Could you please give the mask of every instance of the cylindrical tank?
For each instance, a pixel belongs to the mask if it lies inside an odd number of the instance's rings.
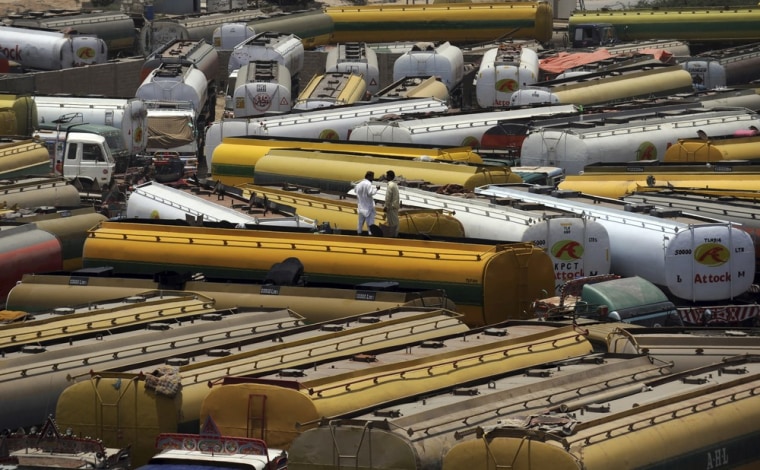
[[[370,142],[353,141],[349,142],[336,142],[302,138],[270,137],[243,137],[239,138],[229,137],[216,147],[208,165],[211,170],[212,178],[228,186],[235,186],[239,184],[252,183],[256,163],[273,148],[296,148],[304,150],[312,149],[328,152],[346,152],[409,159],[432,160],[476,164],[483,163],[483,159],[468,147],[441,147],[387,144],[379,146]]]
[[[49,175],[51,171],[51,162],[50,155],[46,146],[39,142],[31,140],[4,143],[0,139],[0,178],[9,179],[27,177],[31,175],[38,175],[42,176]],[[4,195],[0,193],[0,201],[6,200],[7,193]],[[40,205],[51,205],[50,201],[40,203]],[[14,207],[13,203],[3,206],[6,207]]]
[[[38,112],[36,104],[32,96],[28,96],[11,94],[0,94],[0,107],[3,111],[3,117],[0,121],[0,135],[9,136],[31,136],[37,126],[38,120]]]
[[[624,162],[642,160],[662,160],[668,148],[677,143],[679,139],[698,137],[701,133],[708,137],[732,135],[736,131],[754,126],[760,129],[760,116],[743,108],[716,110],[686,110],[680,113],[666,116],[641,119],[630,119],[622,123],[595,123],[589,126],[582,122],[562,127],[534,127],[521,144],[521,164],[527,166],[557,166],[563,168],[568,175],[578,175],[588,165],[600,162]]]
[[[428,77],[406,77],[396,81],[379,91],[374,96],[379,100],[398,100],[408,98],[436,98],[444,102],[449,102],[450,96],[448,89],[437,77],[432,76]]]
[[[253,136],[268,136],[309,138],[334,141],[347,140],[351,129],[371,119],[391,114],[402,115],[424,113],[438,114],[448,111],[449,107],[443,102],[434,98],[418,98],[391,102],[385,102],[354,106],[346,108],[330,108],[278,116],[257,117],[248,119],[228,119],[214,122],[206,129],[204,155],[211,156],[214,150],[222,141],[226,137]]]
[[[63,266],[63,260],[61,244],[54,234],[41,229],[33,224],[26,224],[20,226],[0,228],[0,263],[3,267],[0,277],[0,299],[4,300],[10,290],[21,277],[25,274],[37,272],[48,272],[61,270]]]
[[[364,77],[350,72],[331,72],[324,75],[314,76],[304,88],[296,100],[293,109],[301,111],[323,108],[352,105],[364,99],[367,88]]]
[[[337,43],[332,39],[333,27],[333,19],[320,8],[314,9],[281,15],[273,15],[269,17],[264,17],[248,22],[249,26],[253,27],[255,32],[272,32],[292,34],[299,38],[305,48],[312,49],[319,46]]]
[[[575,105],[559,105],[542,107],[436,116],[427,118],[413,119],[390,122],[376,121],[378,122],[367,121],[355,126],[350,133],[349,140],[353,140],[373,142],[391,142],[399,144],[412,144],[462,146],[468,146],[478,150],[480,146],[482,137],[486,131],[500,122],[512,119],[518,119],[535,116],[548,116],[554,114],[576,112]]]
[[[755,160],[760,158],[760,154],[757,150],[760,143],[760,138],[757,134],[757,130],[753,130],[754,136],[739,136],[731,138],[710,140],[694,139],[680,139],[666,150],[663,159],[666,162],[718,162],[724,160]],[[736,131],[741,134],[744,130]]]
[[[707,60],[696,58],[692,58],[681,63],[684,69],[691,74],[695,89],[713,89],[726,86],[726,73],[725,69],[718,60]]]
[[[106,216],[96,212],[91,207],[82,210],[61,212],[47,217],[39,217],[34,222],[38,228],[53,234],[60,241],[63,266],[63,270],[70,271],[82,268],[82,249],[89,230],[102,221],[107,220]]]
[[[242,65],[239,69],[232,97],[232,109],[236,118],[250,117],[269,114],[289,113],[292,107],[292,78],[289,69],[276,61],[262,60],[257,60]]]
[[[304,56],[304,47],[300,39],[292,34],[264,32],[255,35],[235,46],[229,58],[228,67],[229,73],[252,61],[276,61],[288,68],[292,76],[298,75],[303,68]]]
[[[301,433],[316,426],[320,419],[346,416],[373,407],[421,396],[427,396],[437,391],[456,388],[462,384],[543,364],[588,354],[592,348],[589,342],[570,327],[553,327],[542,329],[535,326],[510,328],[508,339],[483,334],[479,340],[469,335],[463,345],[445,342],[446,352],[419,357],[420,348],[411,346],[404,356],[379,353],[370,366],[353,361],[341,361],[304,371],[293,379],[280,374],[272,374],[247,382],[226,384],[212,388],[204,400],[201,409],[201,420],[212,415],[223,435],[240,435],[248,430],[252,413],[257,418],[257,429],[273,447],[288,448]],[[240,409],[248,409],[249,413],[241,413]]]
[[[482,325],[524,316],[533,300],[540,298],[542,289],[549,292],[555,287],[553,266],[547,254],[532,244],[489,245],[379,238],[374,248],[371,237],[295,233],[127,223],[104,222],[92,230],[84,246],[84,267],[113,266],[117,273],[153,273],[169,270],[180,272],[203,272],[209,279],[262,279],[274,263],[293,256],[300,258],[310,282],[344,285],[391,280],[408,289],[444,289],[465,315],[469,325]]]
[[[760,8],[734,8],[706,7],[704,8],[624,10],[605,9],[605,11],[575,10],[569,19],[569,28],[586,23],[608,23],[614,25],[618,38],[624,41],[661,39],[674,39],[688,41],[691,45],[700,44],[751,43],[760,41],[760,32],[755,26],[760,19]]]
[[[252,27],[245,23],[225,23],[218,27],[214,30],[212,42],[213,46],[220,50],[232,50],[237,45],[255,35],[255,33]]]
[[[108,60],[108,51],[105,41],[95,36],[73,36],[53,31],[35,30],[9,26],[2,26],[0,30],[0,42],[9,59],[18,62],[24,69],[37,70],[57,70],[74,67],[104,63]]]
[[[395,60],[393,68],[393,80],[396,81],[406,77],[433,76],[439,77],[441,81],[450,91],[461,83],[464,75],[464,60],[462,50],[446,42],[436,47],[431,43],[418,43],[410,50]]]
[[[693,92],[692,75],[679,65],[649,68],[621,73],[616,72],[584,75],[570,82],[562,82],[549,87],[549,96],[541,89],[536,90],[532,89],[523,93],[513,94],[510,100],[512,106],[545,103],[574,104],[583,106],[608,103],[637,98],[649,98],[653,96],[665,96],[685,92]]]
[[[192,66],[184,66],[176,64],[163,64],[151,72],[137,89],[135,97],[145,101],[162,101],[191,102],[197,113],[206,106],[208,92],[207,79],[203,72]]]
[[[334,23],[333,43],[354,42],[380,43],[402,41],[450,41],[456,44],[469,44],[496,41],[508,35],[511,39],[533,39],[544,43],[551,39],[553,26],[553,8],[549,2],[506,2],[500,3],[393,4],[327,7],[326,13]]]
[[[650,214],[625,209],[625,204],[603,205],[596,197],[583,197],[571,191],[559,191],[552,195],[501,186],[492,186],[475,189],[478,193],[501,197],[513,197],[528,201],[538,202],[594,218],[606,228],[610,241],[611,271],[622,276],[639,276],[667,290],[675,297],[693,302],[706,301],[722,301],[740,296],[750,288],[754,278],[755,258],[754,244],[750,235],[729,222],[699,222],[699,217],[691,218],[688,224],[684,219],[687,215],[675,214],[668,219],[666,209]]]
[[[158,393],[146,386],[149,372],[162,367],[166,361],[154,361],[139,369],[133,367],[102,371],[83,377],[64,390],[56,404],[56,422],[62,426],[74,425],[87,435],[96,436],[106,442],[130,441],[133,466],[144,463],[155,454],[155,436],[161,432],[180,432],[199,428],[201,404],[210,391],[209,383],[218,383],[231,374],[241,377],[275,373],[283,368],[311,368],[316,358],[321,363],[366,354],[368,344],[379,350],[408,351],[411,346],[431,341],[435,344],[448,340],[466,345],[461,338],[470,331],[456,314],[438,309],[394,309],[368,313],[345,318],[338,329],[336,324],[291,327],[295,320],[250,324],[246,329],[248,339],[231,348],[236,352],[226,357],[210,357],[205,348],[194,347],[202,354],[194,354],[187,365],[179,366],[177,378],[181,381],[181,391],[170,396]],[[417,356],[434,354],[439,351],[434,348],[414,348]],[[106,402],[115,413],[102,415],[99,411]],[[109,426],[102,426],[104,420],[108,423],[119,423],[118,432],[112,432]],[[196,345],[202,332],[193,339]],[[587,343],[580,337],[580,344]]]
[[[254,177],[254,184],[267,185],[287,183],[318,188],[324,191],[333,191],[346,192],[351,189],[353,181],[359,181],[367,171],[374,171],[376,175],[381,175],[392,168],[398,177],[411,181],[423,181],[436,185],[457,184],[469,190],[481,185],[493,183],[510,183],[522,182],[521,178],[504,166],[458,165],[438,162],[405,160],[358,154],[343,154],[323,152],[316,150],[307,151],[286,149],[273,149],[256,163]]]
[[[143,100],[136,98],[83,97],[50,95],[52,96],[37,95],[33,97],[39,118],[40,126],[46,127],[55,126],[55,120],[66,114],[74,114],[78,117],[73,121],[78,123],[81,115],[81,122],[115,127],[121,131],[125,147],[133,156],[146,148],[148,136],[147,119],[147,107]]]
[[[120,12],[94,11],[89,11],[85,13],[55,13],[49,12],[43,16],[29,14],[21,16],[17,15],[9,19],[8,24],[19,27],[38,28],[96,36],[105,42],[108,52],[112,56],[136,54],[137,32],[134,21],[129,15]]]
[[[209,82],[215,81],[218,77],[219,69],[219,58],[215,47],[201,39],[199,40],[178,40],[168,43],[157,50],[147,57],[141,69],[140,80],[143,81],[147,78],[151,71],[157,68],[162,64],[170,64],[193,65],[204,74]]]
[[[325,73],[337,72],[344,73],[351,73],[362,76],[366,83],[367,91],[374,95],[380,88],[380,75],[377,56],[375,50],[364,43],[347,43],[345,44],[340,44],[328,50],[325,67]]]
[[[48,179],[26,178],[17,181],[13,184],[3,185],[3,191],[0,195],[0,206],[9,207],[16,207],[20,209],[38,208],[44,206],[51,206],[61,209],[73,209],[81,206],[81,198],[77,188],[62,179]]]
[[[523,87],[532,85],[538,80],[539,70],[539,62],[537,53],[530,48],[524,47],[516,51],[510,51],[504,52],[497,48],[490,49],[484,53],[477,73],[476,94],[478,105],[483,108],[509,107],[512,93]]]
[[[610,240],[606,230],[600,223],[590,218],[556,210],[540,204],[526,204],[498,205],[485,198],[440,194],[430,191],[404,187],[400,187],[400,200],[404,207],[416,207],[441,210],[453,213],[462,222],[467,238],[511,242],[529,242],[547,251],[553,262],[555,274],[555,287],[559,288],[564,283],[575,278],[610,273]],[[384,201],[385,187],[374,197],[379,201]]]

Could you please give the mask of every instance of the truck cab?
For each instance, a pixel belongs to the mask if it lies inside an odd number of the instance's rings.
[[[129,151],[124,144],[122,131],[116,127],[85,123],[79,123],[77,124],[71,124],[57,128],[59,126],[41,124],[32,136],[45,144],[52,155],[57,142],[63,141],[66,137],[66,133],[90,133],[100,135],[104,137],[117,166],[116,171],[124,174],[132,159]]]
[[[582,48],[608,46],[616,44],[618,41],[615,29],[613,25],[608,23],[589,23],[587,24],[579,24],[571,26],[570,34],[572,39],[572,48]]]
[[[64,139],[57,142],[54,149],[55,153],[54,174],[61,175],[66,179],[74,182],[84,191],[98,191],[112,185],[115,172],[116,163],[105,138],[97,134],[72,132],[74,133],[67,133]]]

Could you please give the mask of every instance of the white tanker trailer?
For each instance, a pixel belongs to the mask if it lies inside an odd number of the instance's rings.
[[[293,101],[292,96],[291,74],[287,67],[275,61],[253,61],[241,66],[237,73],[230,104],[234,117],[238,118],[287,113],[291,111]]]
[[[447,112],[449,108],[444,102],[433,98],[421,98],[343,107],[320,109],[299,113],[277,116],[270,116],[242,119],[227,119],[212,123],[206,131],[204,152],[210,169],[213,150],[220,144],[225,137],[257,136],[268,136],[321,139],[325,140],[346,141],[351,129],[373,118],[380,118],[387,115],[410,115]]]
[[[583,215],[599,222],[609,233],[612,272],[622,276],[639,276],[667,290],[675,297],[692,302],[729,300],[745,293],[753,283],[755,268],[755,251],[751,235],[732,224],[675,210],[650,210],[651,206],[639,206],[618,200],[584,195],[578,192],[556,190],[548,187],[524,185],[486,185],[475,189],[476,194],[533,202]]]
[[[433,75],[439,77],[441,82],[445,84],[450,91],[461,84],[464,74],[464,60],[462,50],[446,42],[436,47],[431,43],[423,43],[414,46],[411,50],[406,52],[394,61],[393,74],[393,80],[396,81],[406,77],[429,76]]]
[[[0,53],[4,54],[8,59],[19,63],[22,68],[29,70],[57,70],[75,67],[105,63],[108,59],[108,51],[105,41],[95,36],[73,35],[52,31],[5,26],[0,26]]]
[[[274,60],[288,68],[292,76],[297,76],[303,68],[304,58],[304,48],[301,39],[292,34],[267,32],[262,32],[251,37],[235,46],[229,58],[228,67],[228,73],[238,69],[243,65],[256,60],[262,61],[269,60]]]
[[[204,39],[208,44],[213,44],[214,31],[220,26],[227,23],[247,23],[263,16],[260,10],[246,10],[226,13],[214,13],[197,16],[191,16],[176,18],[164,18],[147,22],[140,31],[138,39],[140,52],[146,56],[162,46],[179,39],[192,40]]]
[[[261,219],[184,192],[156,182],[148,182],[135,187],[131,193],[127,205],[126,214],[127,218],[159,219],[168,220],[178,219],[185,220],[189,217],[206,222],[227,222],[238,225],[260,225],[294,227],[303,227],[316,230],[316,224],[314,220],[299,216],[289,217],[276,217]]]
[[[608,113],[609,119],[603,120],[578,121],[565,126],[537,127],[530,129],[521,146],[521,164],[527,166],[554,166],[563,168],[568,175],[580,174],[586,165],[601,162],[622,162],[642,160],[661,160],[670,146],[678,143],[679,139],[733,135],[736,131],[748,129],[752,126],[760,129],[760,115],[745,108],[706,109],[690,108],[677,112],[642,118],[631,117],[618,120],[614,118],[614,113]]]
[[[517,51],[509,51],[505,53],[498,48],[490,49],[484,53],[476,78],[475,88],[478,105],[483,108],[490,108],[509,107],[512,93],[524,86],[534,85],[538,81],[539,71],[539,61],[537,53],[530,48],[524,47]]]
[[[133,98],[88,97],[49,95],[51,96],[35,95],[33,99],[36,107],[39,124],[47,127],[54,125],[54,121],[67,114],[75,114],[81,117],[81,122],[91,124],[115,127],[121,131],[124,144],[130,155],[135,155],[146,149],[148,137],[147,110],[145,103],[141,99]]]
[[[340,44],[329,50],[326,58],[325,73],[337,72],[342,73],[350,73],[363,76],[366,86],[366,91],[373,95],[377,93],[380,89],[380,75],[378,63],[377,54],[373,48],[367,46],[367,44],[349,42],[351,43]]]
[[[486,198],[475,198],[441,194],[426,190],[400,186],[398,191],[402,206],[444,210],[452,213],[463,225],[467,238],[512,242],[529,242],[545,250],[552,260],[555,273],[555,289],[570,280],[580,277],[610,274],[610,241],[606,230],[600,223],[585,216],[539,204],[516,202],[510,205],[493,204]],[[382,185],[374,197],[377,201],[384,202],[386,186]]]
[[[208,96],[208,89],[206,76],[202,71],[192,66],[186,66],[178,64],[162,64],[157,68],[151,71],[136,91],[136,98],[149,102],[190,102],[197,113],[206,108]]]
[[[442,146],[469,146],[476,150],[481,147],[481,140],[485,132],[502,122],[511,119],[523,119],[535,116],[545,116],[557,114],[575,113],[578,109],[573,105],[560,105],[496,111],[441,116],[419,119],[389,122],[379,121],[362,123],[351,131],[349,140],[396,143],[401,144],[418,144]]]
[[[214,47],[220,50],[232,50],[237,45],[255,35],[254,29],[246,23],[242,22],[235,22],[233,23],[225,23],[215,28],[212,39],[212,43]]]

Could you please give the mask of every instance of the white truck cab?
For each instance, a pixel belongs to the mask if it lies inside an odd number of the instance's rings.
[[[68,180],[79,182],[82,190],[99,190],[111,186],[114,177],[116,164],[105,137],[97,134],[72,132],[66,134],[62,140],[56,143],[54,150],[54,174],[61,175]]]

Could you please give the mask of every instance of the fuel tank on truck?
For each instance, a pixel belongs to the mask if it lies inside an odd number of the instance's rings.
[[[266,61],[275,61],[287,67],[292,76],[297,76],[303,68],[304,60],[304,47],[300,38],[292,34],[269,32],[261,32],[236,45],[230,56],[228,64],[228,73],[238,69],[243,65],[255,60]]]
[[[328,74],[333,72],[340,73],[352,73],[356,75],[361,75],[364,79],[366,84],[367,92],[373,95],[379,91],[380,87],[380,74],[377,55],[374,49],[365,43],[357,42],[348,42],[350,43],[339,44],[328,50],[325,67],[325,73]]]
[[[301,318],[291,312],[289,317],[283,315],[283,310],[271,311],[256,309],[253,318],[245,312],[228,316],[221,322],[213,316],[208,319],[182,322],[182,331],[197,327],[194,335],[186,334],[185,341],[169,342],[159,339],[135,346],[133,340],[129,346],[132,353],[147,345],[145,357],[110,369],[107,363],[92,374],[82,374],[62,392],[56,404],[56,420],[63,426],[74,425],[84,433],[107,442],[129,442],[132,450],[132,464],[141,465],[155,454],[155,436],[162,432],[181,432],[199,429],[202,401],[210,393],[209,383],[219,383],[232,373],[238,379],[303,367],[310,369],[314,364],[334,361],[339,358],[363,357],[368,347],[383,350],[406,351],[413,345],[449,342],[466,345],[461,336],[472,334],[456,313],[447,310],[426,308],[392,308],[387,310],[371,311],[342,318],[340,325],[332,321],[304,326]],[[436,354],[437,348],[415,348],[417,356]],[[218,326],[228,322],[238,325],[227,334]],[[184,352],[182,357],[167,358],[167,352],[178,351]],[[161,372],[167,387],[158,387]],[[177,334],[173,328],[160,334]],[[110,413],[101,412],[105,405]],[[579,336],[581,346],[586,342]],[[215,347],[209,349],[207,342]]]
[[[43,144],[35,140],[27,140],[4,143],[0,140],[0,178],[5,179],[21,178],[28,177],[33,175],[46,176],[51,173],[51,159],[47,147]],[[2,195],[0,195],[0,200],[3,200]],[[46,202],[41,205],[47,205]]]
[[[431,43],[418,43],[410,50],[395,60],[393,68],[393,80],[396,81],[406,77],[429,76],[433,75],[439,77],[442,83],[446,85],[449,91],[461,84],[464,74],[464,60],[462,50],[448,42],[435,46]]]
[[[588,394],[591,390],[615,392],[624,390],[635,383],[641,384],[670,374],[669,364],[653,364],[647,356],[620,356],[592,354],[587,356],[542,365],[529,370],[497,376],[449,391],[427,394],[425,398],[397,401],[391,405],[380,403],[344,419],[325,419],[296,437],[288,449],[290,470],[309,470],[313,469],[336,470],[343,468],[340,461],[333,457],[337,451],[355,456],[352,468],[364,470],[433,469],[440,468],[449,449],[458,445],[464,440],[475,439],[473,429],[486,428],[501,420],[513,419],[521,423],[525,415],[543,410],[548,402],[555,407],[576,399],[579,394]],[[384,452],[375,452],[380,447]]]
[[[755,271],[755,251],[751,236],[732,223],[709,217],[668,209],[631,205],[619,200],[586,195],[573,191],[556,190],[552,187],[521,185],[492,185],[475,189],[476,193],[545,204],[590,217],[604,226],[609,234],[612,272],[622,276],[639,276],[665,289],[677,298],[693,302],[702,301],[721,301],[734,298],[746,292],[753,283]]]
[[[279,137],[265,137],[249,136],[237,138],[231,137],[227,138],[214,150],[214,154],[206,156],[213,180],[231,186],[253,182],[256,163],[272,149],[283,148],[313,149],[329,152],[347,152],[396,158],[443,161],[441,162],[480,164],[484,160],[469,147],[449,147],[418,145],[385,144],[381,146],[368,142],[353,141],[349,142],[335,142],[318,139]]]
[[[404,41],[450,41],[455,44],[489,43],[498,40],[508,34],[511,39],[532,39],[542,42],[548,41],[552,38],[553,6],[547,2],[502,2],[504,3],[426,4],[394,4],[328,7],[325,14],[333,20],[332,41],[339,43],[362,41],[373,43]]]
[[[245,380],[230,379],[212,388],[203,401],[200,419],[212,416],[222,432],[229,435],[244,435],[249,432],[261,433],[272,446],[288,448],[299,435],[317,425],[319,421],[347,417],[369,408],[422,396],[428,397],[435,392],[457,388],[462,384],[485,380],[517,370],[527,369],[549,362],[557,362],[589,354],[593,349],[591,343],[572,326],[558,327],[535,323],[506,326],[509,334],[498,328],[488,331],[478,329],[460,337],[442,341],[430,352],[430,345],[411,345],[404,349],[379,351],[366,361],[344,358],[321,364],[315,368],[280,371]]]
[[[9,26],[0,27],[0,41],[8,59],[18,62],[24,69],[43,71],[64,69],[105,63],[108,59],[108,51],[105,41],[95,36],[75,35],[60,32]]]
[[[238,71],[237,77],[233,86],[234,90],[231,98],[234,117],[241,118],[272,114],[290,113],[293,104],[292,79],[290,71],[283,65],[275,61],[259,60],[242,65]]]
[[[34,209],[44,206],[50,206],[60,209],[73,209],[81,206],[81,197],[76,186],[60,177],[44,177],[40,178],[27,178],[10,181],[6,184],[0,184],[1,193],[0,198],[0,205],[7,207],[15,207],[19,209]]]
[[[399,191],[400,200],[404,207],[414,207],[443,210],[454,214],[462,223],[466,236],[474,240],[490,240],[506,242],[529,242],[545,250],[552,259],[555,275],[555,288],[559,289],[564,283],[575,278],[610,273],[610,241],[606,229],[598,222],[589,217],[535,203],[524,204],[517,201],[503,205],[484,197],[438,194],[433,191],[400,186]],[[386,187],[382,186],[375,196],[376,201],[383,203],[385,199]]]
[[[213,151],[222,141],[224,137],[256,136],[269,136],[299,138],[313,138],[331,141],[347,141],[352,128],[360,125],[369,120],[390,114],[403,115],[437,114],[448,112],[449,106],[444,102],[435,98],[415,98],[403,100],[335,108],[319,109],[297,113],[290,113],[286,115],[221,120],[213,123],[207,128],[204,149],[206,155],[213,155]]]
[[[219,56],[216,48],[202,39],[196,40],[185,40],[179,39],[164,45],[146,58],[141,69],[140,76],[141,82],[145,80],[152,70],[156,69],[162,64],[170,64],[193,65],[205,75],[208,82],[213,82],[217,80],[219,73]]]
[[[537,53],[530,48],[524,47],[517,50],[503,51],[498,48],[489,49],[484,54],[478,71],[476,75],[476,98],[479,106],[483,108],[501,108],[511,106],[510,99],[513,92],[523,87],[532,85],[538,81],[539,73],[539,61]]]
[[[535,127],[529,131],[521,146],[521,164],[527,166],[557,166],[563,168],[569,176],[580,174],[585,166],[601,162],[623,162],[643,160],[662,160],[668,148],[684,138],[711,137],[731,135],[740,130],[754,126],[760,129],[760,115],[744,108],[707,109],[688,109],[665,116],[646,117],[625,119],[621,123],[614,120],[607,122],[597,121],[572,123],[564,126]]]
[[[187,66],[179,64],[161,64],[148,75],[136,91],[135,96],[144,101],[190,102],[197,113],[205,108],[208,97],[208,84],[205,74],[193,66]]]
[[[367,282],[397,281],[400,288],[417,290],[444,289],[465,316],[469,325],[484,325],[510,318],[523,318],[533,300],[554,289],[554,266],[546,253],[532,244],[522,243],[492,245],[339,235],[178,226],[105,221],[92,229],[84,247],[84,267],[113,266],[116,273],[154,274],[161,271],[202,272],[209,279],[244,280],[263,280],[272,266],[292,256],[299,259],[310,282],[333,286],[353,286]]]
[[[479,470],[507,467],[516,470],[532,470],[538,468],[565,470],[605,470],[613,467],[620,470],[668,468],[718,468],[722,466],[747,469],[756,467],[760,459],[760,450],[755,444],[756,427],[751,424],[760,417],[760,397],[752,391],[760,384],[760,371],[752,360],[756,357],[735,356],[690,371],[689,375],[671,374],[658,379],[635,383],[614,391],[604,390],[588,392],[574,401],[548,407],[546,412],[500,420],[495,417],[490,423],[461,432],[462,439],[443,456],[442,470],[458,470],[464,468]]]
[[[63,268],[63,258],[61,244],[54,234],[41,229],[32,223],[18,226],[0,227],[0,263],[3,267],[0,277],[0,298],[4,301],[8,293],[15,283],[20,280],[23,275],[28,273],[58,271]]]
[[[24,95],[12,94],[0,94],[0,135],[9,136],[31,136],[33,132],[37,127],[39,118],[37,108],[33,97]]]
[[[521,178],[504,166],[470,165],[462,165],[430,161],[422,161],[406,160],[359,154],[343,154],[310,150],[273,149],[257,162],[254,173],[254,183],[262,185],[282,184],[287,183],[317,188],[326,191],[336,191],[344,193],[350,190],[354,181],[359,181],[367,171],[373,170],[376,175],[383,175],[388,169],[393,168],[398,178],[413,181],[422,181],[438,185],[457,184],[469,190],[489,182],[498,183],[513,183],[522,182]]]
[[[212,45],[219,50],[231,50],[238,44],[255,35],[255,33],[252,27],[245,23],[235,22],[231,22],[229,23],[225,23],[215,28],[212,39]]]

